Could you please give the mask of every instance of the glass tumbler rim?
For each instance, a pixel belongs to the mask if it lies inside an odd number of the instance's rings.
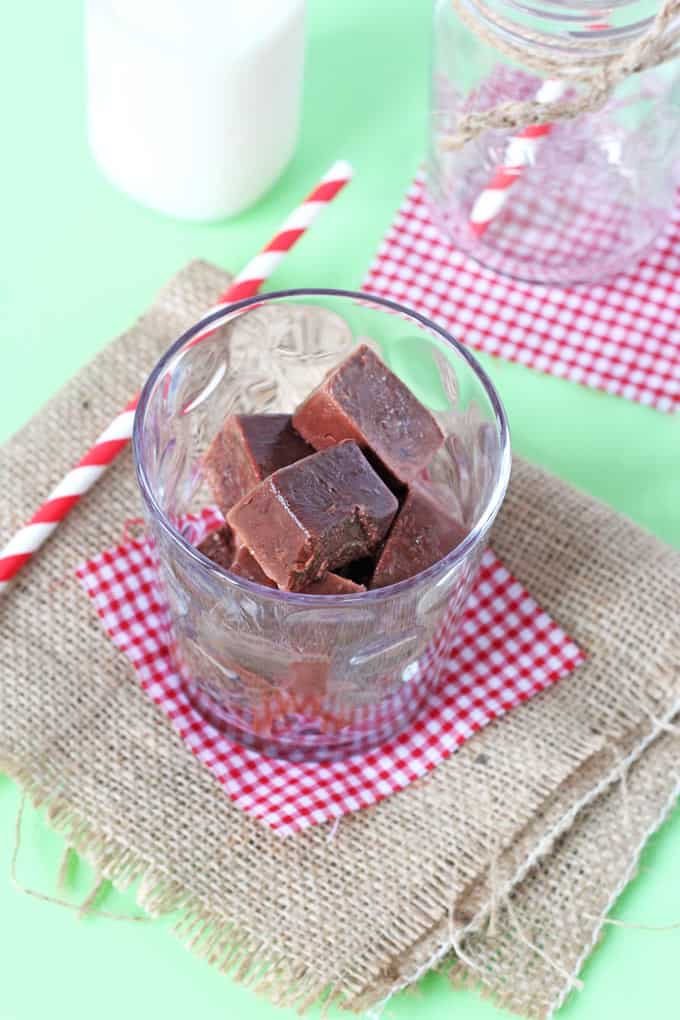
[[[132,446],[137,481],[145,504],[169,539],[202,568],[230,583],[234,588],[282,604],[310,607],[367,604],[381,601],[409,590],[426,579],[463,561],[493,521],[503,501],[509,480],[511,464],[510,433],[506,411],[495,387],[488,374],[474,355],[448,331],[420,313],[402,304],[369,292],[334,288],[294,288],[262,293],[233,302],[226,302],[211,309],[180,335],[158,360],[144,383],[137,406],[133,425]],[[496,483],[482,510],[464,540],[449,553],[423,571],[395,584],[363,592],[339,595],[317,595],[271,589],[233,574],[212,561],[187,540],[175,526],[158,503],[148,476],[142,450],[145,419],[150,399],[159,378],[168,368],[186,344],[208,327],[221,325],[221,320],[250,307],[292,297],[331,297],[366,302],[405,315],[436,334],[457,352],[468,365],[481,385],[490,403],[498,429],[500,458]]]

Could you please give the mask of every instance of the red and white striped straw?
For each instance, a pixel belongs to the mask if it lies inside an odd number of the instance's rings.
[[[476,199],[470,214],[469,225],[471,231],[476,237],[481,237],[508,201],[510,190],[519,178],[524,168],[533,164],[542,139],[552,131],[554,125],[549,122],[543,124],[531,125],[522,130],[510,140],[506,149],[503,164],[498,167],[491,181]],[[568,83],[558,79],[546,79],[536,92],[535,99],[540,105],[559,101],[567,92]],[[601,31],[611,27],[610,21],[605,20],[592,22],[587,26],[590,31]]]
[[[131,439],[138,394],[112,422],[78,463],[51,492],[41,507],[0,552],[0,596],[4,593],[17,573],[36,553],[78,502],[94,485]],[[242,299],[255,295],[286,254],[313,223],[317,216],[351,179],[353,172],[351,165],[344,161],[337,161],[305,200],[284,222],[272,240],[234,279],[231,285],[219,298],[217,308],[224,307]],[[212,329],[201,335],[208,336]]]
[[[481,237],[508,201],[510,190],[519,178],[524,168],[533,164],[537,150],[543,138],[550,133],[553,127],[552,122],[528,126],[512,137],[506,149],[502,163],[485,189],[481,191],[474,203],[469,218],[469,228],[476,237]],[[557,101],[564,95],[567,85],[562,81],[548,78],[537,91],[535,98],[538,103],[548,103]]]

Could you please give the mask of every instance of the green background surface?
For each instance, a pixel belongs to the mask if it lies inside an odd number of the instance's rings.
[[[422,156],[425,141],[430,4],[422,1],[310,0],[304,128],[297,155],[279,183],[256,207],[231,222],[205,226],[180,224],[145,211],[111,188],[95,169],[85,141],[81,9],[78,0],[3,4],[0,55],[2,249],[0,254],[1,440],[22,424],[60,384],[146,306],[162,283],[190,258],[201,256],[233,269],[242,266],[335,158],[352,160],[357,178],[270,280],[272,288],[305,285],[357,286]],[[97,919],[78,922],[72,913],[28,897],[11,886],[9,872],[19,791],[0,775],[0,1020],[113,1018],[155,1016],[178,1020],[194,1015],[209,1020],[231,1016],[267,1020],[294,1014],[270,1006],[192,957],[168,933],[169,921],[129,924]],[[513,365],[482,358],[507,402],[516,450],[609,502],[675,545],[680,547],[680,420]],[[560,1015],[566,1020],[632,1020],[641,1016],[678,1017],[677,978],[680,931],[659,933],[611,928],[584,970],[585,991],[575,994]],[[680,811],[647,846],[639,876],[617,903],[613,916],[631,922],[664,923],[680,919]],[[389,1006],[392,1017],[440,1020],[454,1014],[473,1020],[503,1015],[471,993],[451,993],[442,977],[428,977],[415,997],[402,995]],[[19,875],[30,887],[52,893],[62,845],[33,811],[26,812]],[[82,863],[71,874],[67,892],[74,900],[86,893],[91,877]],[[134,911],[133,895],[109,894],[104,905],[111,910]]]

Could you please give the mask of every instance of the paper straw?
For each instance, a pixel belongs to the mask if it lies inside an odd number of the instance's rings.
[[[493,220],[500,212],[508,200],[511,188],[519,178],[524,168],[532,164],[541,141],[554,128],[552,123],[530,125],[511,138],[506,149],[502,165],[498,167],[491,181],[475,200],[469,218],[469,226],[472,233],[479,238],[484,234]],[[547,79],[536,93],[535,100],[540,103],[554,102],[563,97],[567,87],[564,81],[553,79]]]
[[[135,412],[139,398],[138,394],[111,423],[79,462],[58,484],[26,525],[19,530],[0,553],[0,597],[20,569],[31,559],[84,495],[90,490],[131,439]],[[337,161],[306,199],[284,222],[272,240],[234,279],[228,289],[218,298],[218,307],[255,295],[286,254],[307,230],[319,214],[350,180],[353,173],[351,165],[344,161]]]
[[[528,126],[513,137],[507,146],[503,164],[499,167],[490,183],[480,194],[474,204],[470,215],[469,224],[472,233],[476,236],[482,236],[490,224],[508,201],[509,191],[521,175],[523,168],[533,164],[542,139],[552,131],[554,125],[550,123]],[[558,79],[546,79],[536,92],[535,99],[538,103],[546,104],[559,101],[565,95],[568,86],[566,82]],[[588,23],[589,31],[600,31],[612,27],[608,20]]]

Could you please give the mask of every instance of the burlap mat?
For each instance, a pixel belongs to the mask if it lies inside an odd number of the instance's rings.
[[[495,531],[494,547],[515,574],[590,655],[578,672],[482,732],[430,775],[376,807],[344,818],[331,840],[326,826],[284,840],[237,810],[141,691],[71,575],[77,561],[120,539],[124,520],[140,511],[128,453],[74,513],[0,606],[0,766],[47,808],[49,822],[106,877],[123,886],[141,876],[137,900],[152,913],[181,908],[178,933],[214,964],[266,991],[274,1001],[306,1005],[324,992],[350,1007],[375,1002],[447,951],[452,940],[462,949],[511,888],[534,868],[578,814],[674,712],[680,695],[680,556],[609,509],[517,459],[507,502]],[[228,278],[217,268],[197,261],[180,273],[136,326],[101,353],[2,449],[0,542],[20,523],[140,384],[158,355],[223,290]],[[521,1008],[537,1012],[563,989],[565,977],[555,970],[532,983],[525,973]],[[505,989],[517,979],[510,953],[491,964]],[[606,871],[601,877],[612,893],[622,878]],[[574,879],[568,857],[560,873],[567,888]]]

